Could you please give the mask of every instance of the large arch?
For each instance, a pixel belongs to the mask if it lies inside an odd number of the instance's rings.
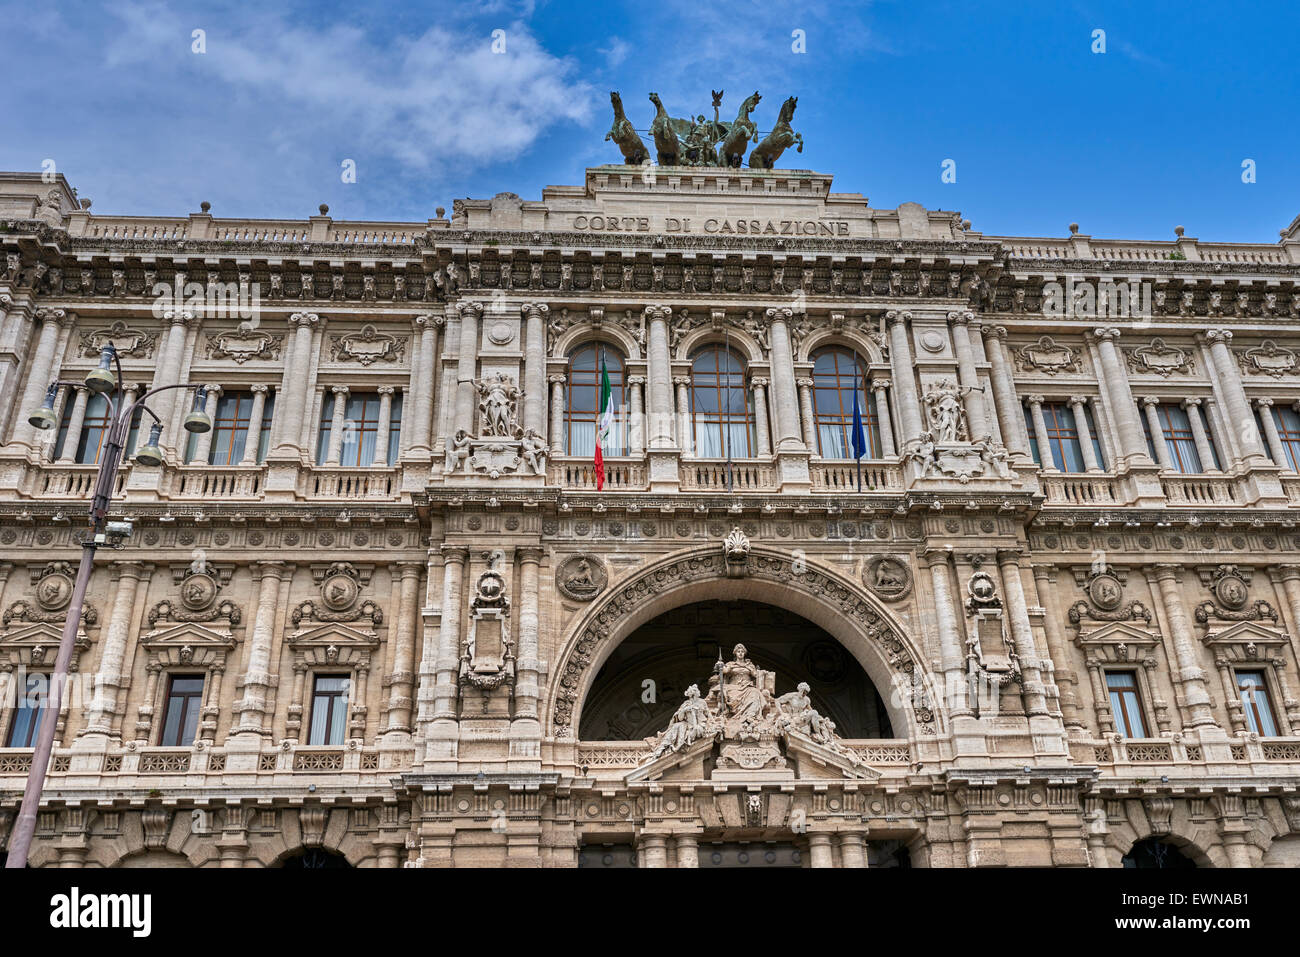
[[[833,637],[856,659],[880,694],[896,736],[912,738],[937,734],[941,720],[930,695],[918,691],[934,687],[921,653],[893,616],[858,583],[832,568],[769,546],[753,545],[741,574],[727,567],[720,543],[672,553],[654,562],[600,596],[574,626],[563,647],[547,707],[548,734],[556,738],[575,737],[581,721],[581,709],[602,666],[625,637],[666,610],[685,604],[709,600],[756,601],[783,608],[812,622]]]

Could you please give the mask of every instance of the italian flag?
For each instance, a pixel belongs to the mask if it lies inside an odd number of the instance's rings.
[[[594,460],[597,490],[602,490],[605,480],[605,473],[603,453],[603,446],[608,440],[612,424],[613,412],[611,405],[611,386],[605,362],[602,355],[599,409],[599,417],[596,435]]]

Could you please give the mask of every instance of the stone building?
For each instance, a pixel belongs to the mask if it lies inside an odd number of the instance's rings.
[[[31,859],[33,866],[1093,866],[1278,866],[1300,864],[1300,701],[1296,697],[1300,594],[1300,218],[1272,244],[1113,240],[984,236],[951,211],[875,208],[812,171],[603,166],[532,201],[505,192],[416,223],[249,220],[94,215],[62,179],[0,175],[0,842],[13,825],[39,720],[57,720],[58,737]],[[105,399],[79,385],[112,342],[133,395],[176,381],[206,385],[212,432],[186,434],[187,392],[164,392],[148,403],[163,423],[163,466],[124,465],[113,510],[134,524],[121,549],[100,551],[76,649],[71,699],[58,716],[37,710],[64,618],[108,412]],[[603,489],[593,463],[604,372],[614,417],[603,443]],[[57,429],[40,433],[27,422],[54,379]],[[855,393],[868,448],[859,465],[851,457]]]

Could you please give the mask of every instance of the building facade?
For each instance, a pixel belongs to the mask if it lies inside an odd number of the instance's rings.
[[[57,720],[56,746],[31,858],[32,866],[932,866],[1300,865],[1300,528],[1300,217],[1272,244],[1104,240],[986,236],[956,214],[910,204],[882,211],[808,170],[604,166],[587,170],[584,184],[461,202],[423,223],[239,220],[94,215],[62,179],[0,175],[0,842],[15,819],[39,721]],[[134,395],[178,381],[207,385],[211,433],[185,433],[186,392],[154,397],[166,464],[123,466],[112,511],[134,524],[121,549],[100,551],[74,656],[71,697],[57,716],[39,710],[65,615],[109,408],[79,383],[112,342]],[[54,380],[58,429],[40,433],[27,420]],[[856,414],[866,453],[853,460]]]

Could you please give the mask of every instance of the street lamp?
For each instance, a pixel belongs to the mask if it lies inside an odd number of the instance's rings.
[[[99,546],[118,547],[132,532],[129,521],[108,521],[108,511],[131,419],[138,407],[153,419],[148,442],[137,454],[139,464],[158,467],[166,461],[158,444],[164,425],[144,402],[159,392],[175,389],[196,389],[195,404],[184,420],[184,429],[195,434],[210,431],[213,423],[203,407],[207,390],[190,384],[172,384],[151,389],[127,405],[119,356],[111,342],[102,347],[99,365],[86,376],[85,385],[90,391],[107,396],[109,426],[100,457],[90,508],[88,536],[82,542],[82,554],[64,626],[43,717],[39,725],[31,767],[19,813],[11,838],[6,868],[23,868],[26,864],[37,821],[40,799],[47,773],[62,696],[96,551]],[[31,413],[27,421],[36,428],[48,432],[59,425],[53,406],[60,386],[77,384],[59,381],[51,383],[41,407]]]

